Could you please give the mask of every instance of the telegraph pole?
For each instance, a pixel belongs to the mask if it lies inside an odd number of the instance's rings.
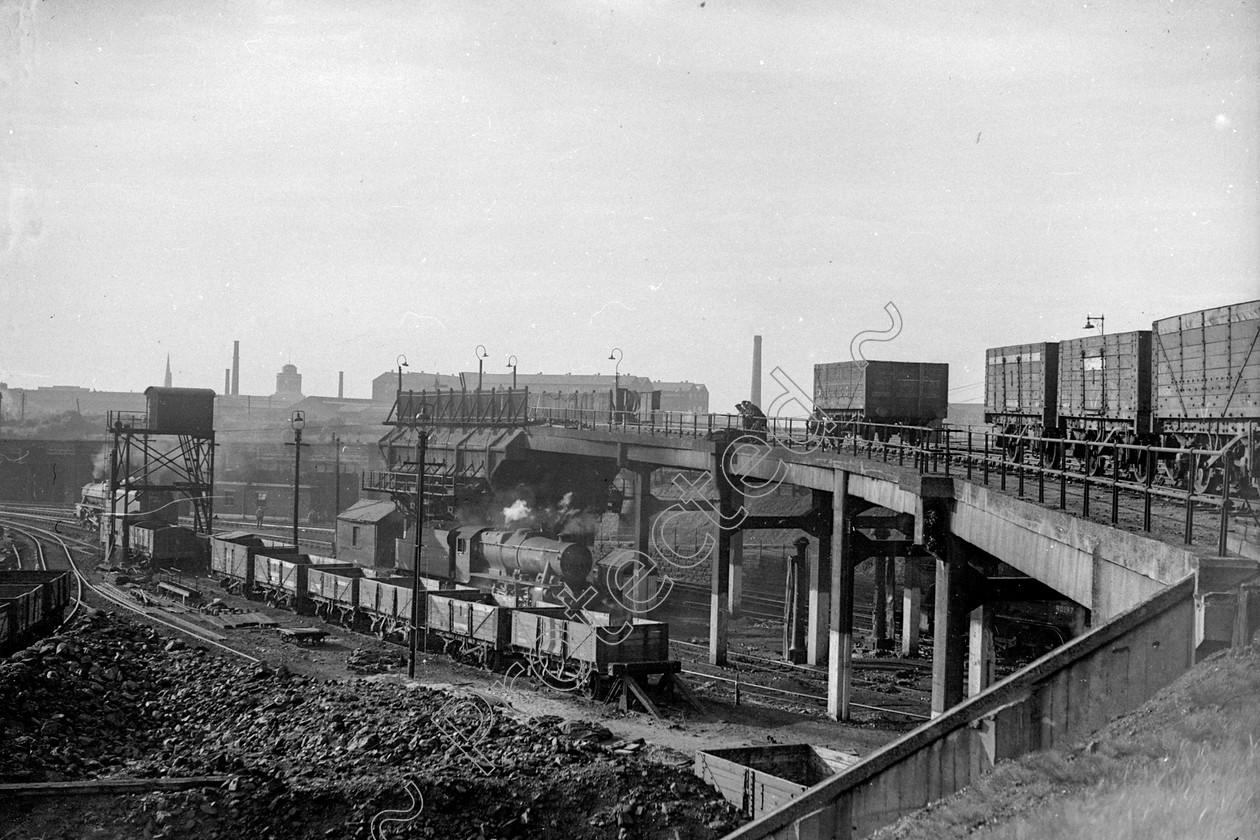
[[[419,618],[421,538],[424,517],[423,500],[424,495],[425,465],[427,454],[427,431],[418,429],[419,433],[417,441],[416,491],[415,498],[416,513],[414,535],[415,542],[413,560],[412,603],[410,651],[408,670],[408,678],[414,678],[416,666]]]
[[[334,531],[334,556],[336,556],[337,548],[336,538],[337,528],[337,521],[340,511],[340,457],[341,441],[338,435],[334,434],[333,439],[335,451],[335,470],[334,493],[334,515],[333,519]]]

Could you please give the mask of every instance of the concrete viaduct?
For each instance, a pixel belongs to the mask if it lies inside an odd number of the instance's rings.
[[[606,415],[604,424],[529,416],[523,400],[466,393],[451,396],[474,404],[452,407],[401,394],[386,444],[402,455],[411,450],[418,428],[426,429],[427,463],[446,475],[479,476],[493,483],[497,472],[509,463],[556,457],[602,464],[610,474],[619,469],[633,472],[635,545],[643,562],[668,575],[672,548],[653,538],[652,520],[676,511],[705,512],[712,524],[712,539],[705,547],[711,560],[709,658],[713,664],[726,664],[728,621],[741,602],[741,535],[755,528],[799,528],[818,539],[818,549],[809,560],[805,661],[828,667],[828,713],[835,720],[849,719],[855,566],[871,558],[908,557],[919,578],[906,580],[906,599],[915,599],[934,578],[935,604],[932,711],[937,715],[985,688],[991,680],[991,618],[985,604],[1000,600],[1070,599],[1088,612],[1090,622],[1099,624],[1139,604],[1198,568],[1192,550],[1053,510],[973,482],[920,469],[913,453],[896,463],[802,445],[784,446],[718,415],[666,427],[634,425]],[[810,490],[810,511],[796,516],[753,516],[745,502],[782,484]],[[700,476],[675,499],[654,499],[650,493],[652,472],[663,467]],[[1017,572],[993,575],[994,559]],[[646,576],[639,575],[636,594],[646,600]]]

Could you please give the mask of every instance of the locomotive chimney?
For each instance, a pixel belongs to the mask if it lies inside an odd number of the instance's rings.
[[[338,384],[338,399],[344,399],[344,371],[339,371]]]
[[[238,340],[233,342],[233,358],[231,390],[232,395],[239,395],[239,364],[240,360],[239,347],[240,342]]]
[[[752,373],[750,395],[750,401],[755,405],[760,406],[761,398],[762,356],[762,335],[753,335]]]

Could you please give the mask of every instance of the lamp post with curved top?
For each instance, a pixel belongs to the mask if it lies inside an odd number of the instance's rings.
[[[408,363],[405,354],[399,354],[396,361],[397,363],[398,376],[397,383],[397,397],[401,397],[402,383],[402,367],[408,367]]]
[[[477,391],[480,392],[482,387],[484,359],[488,357],[488,353],[484,345],[479,344],[476,348],[476,353],[478,360],[478,380]]]
[[[514,355],[510,355],[508,359],[507,366],[512,369],[512,389],[516,391],[517,385],[517,357]]]
[[[619,366],[624,354],[620,347],[614,347],[607,359],[616,361],[615,370],[615,381],[613,397],[613,422],[617,422],[617,413],[620,407],[619,370]]]

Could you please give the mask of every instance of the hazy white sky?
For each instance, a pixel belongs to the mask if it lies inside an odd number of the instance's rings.
[[[1139,0],[1113,3],[685,2],[143,2],[0,2],[0,317],[0,379],[20,388],[63,383],[132,391],[159,383],[169,351],[177,384],[221,389],[234,338],[242,342],[242,392],[270,394],[282,363],[298,365],[307,394],[332,394],[344,369],[348,396],[369,396],[371,379],[405,353],[414,369],[476,370],[475,345],[486,344],[494,372],[514,353],[523,372],[612,373],[611,347],[623,348],[622,373],[706,382],[720,411],[746,396],[752,333],[765,335],[765,360],[808,384],[814,362],[847,359],[854,334],[889,327],[884,304],[894,302],[905,326],[895,341],[865,346],[870,358],[950,362],[955,400],[978,400],[986,346],[1078,336],[1086,314],[1105,314],[1107,332],[1147,328],[1153,318],[1260,296],[1260,17],[1254,3]]]

